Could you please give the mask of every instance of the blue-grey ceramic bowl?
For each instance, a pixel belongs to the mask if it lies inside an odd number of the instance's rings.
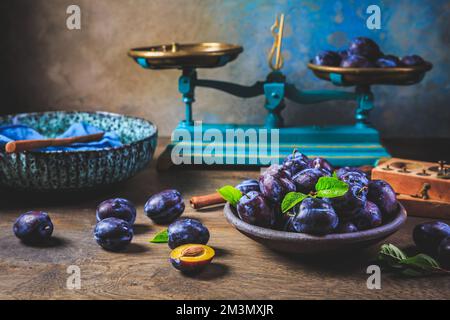
[[[51,191],[92,189],[120,182],[130,178],[149,164],[153,156],[157,143],[157,128],[150,122],[143,119],[105,112],[88,112],[54,111],[55,112],[27,113],[0,117],[0,126],[19,122],[28,125],[47,137],[54,137],[62,133],[73,123],[82,122],[88,123],[103,130],[116,132],[124,145],[114,148],[107,148],[89,151],[32,151],[15,154],[7,154],[4,149],[0,151],[0,186],[15,189],[31,191]]]

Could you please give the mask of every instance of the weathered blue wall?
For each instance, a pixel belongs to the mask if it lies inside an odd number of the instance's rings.
[[[147,117],[158,125],[162,135],[169,135],[171,130],[184,115],[177,89],[178,71],[153,72],[140,69],[125,54],[130,47],[173,42],[221,41],[243,44],[245,51],[238,60],[221,69],[201,70],[199,76],[249,84],[265,78],[268,71],[267,56],[273,40],[269,30],[277,13],[286,12],[286,29],[283,55],[286,59],[284,71],[290,80],[303,89],[334,88],[330,84],[316,79],[306,67],[307,62],[318,50],[344,48],[352,37],[367,36],[376,40],[385,52],[400,55],[417,53],[434,63],[435,67],[421,84],[409,87],[382,86],[374,88],[377,106],[371,117],[373,124],[380,129],[384,137],[450,137],[450,57],[450,1],[428,0],[356,0],[352,1],[318,0],[313,1],[221,0],[6,0],[0,2],[0,19],[11,28],[2,28],[2,44],[7,46],[0,54],[2,59],[1,92],[3,102],[2,113],[44,109],[101,109]],[[243,100],[209,90],[199,89],[194,110],[194,118],[209,121],[262,122],[265,115],[261,98]],[[353,120],[354,103],[329,102],[313,106],[301,106],[290,104],[283,114],[290,125],[349,123]],[[73,3],[79,4],[82,10],[83,22],[81,31],[68,31],[65,24],[67,6]],[[371,4],[378,4],[382,10],[382,29],[374,31],[366,29],[366,7]]]

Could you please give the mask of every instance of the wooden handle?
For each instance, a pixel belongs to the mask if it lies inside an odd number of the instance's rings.
[[[191,207],[195,209],[199,209],[210,206],[215,205],[226,203],[226,202],[219,193],[213,193],[215,194],[211,194],[202,196],[196,196],[191,198],[190,201]]]
[[[6,153],[15,153],[53,146],[66,146],[74,143],[87,142],[97,141],[103,138],[104,134],[103,132],[95,134],[74,137],[68,138],[54,139],[32,140],[21,140],[8,142],[5,147]]]

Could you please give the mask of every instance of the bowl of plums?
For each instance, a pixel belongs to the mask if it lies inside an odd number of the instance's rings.
[[[217,190],[227,202],[224,211],[227,221],[243,234],[276,251],[303,254],[313,254],[348,251],[365,248],[375,244],[395,233],[405,223],[407,215],[403,206],[397,201],[396,194],[390,185],[382,180],[370,180],[366,173],[357,168],[347,167],[336,169],[324,158],[310,158],[295,149],[280,165],[274,164],[262,173],[258,180],[246,180],[236,186],[225,186]]]
[[[357,37],[351,41],[350,45],[346,49],[338,51],[323,51],[318,53],[310,62],[308,66],[318,78],[329,81],[341,86],[366,85],[382,84],[391,85],[411,85],[420,82],[424,77],[426,73],[432,69],[433,65],[418,55],[413,54],[401,57],[391,54],[384,54],[376,42],[368,38],[362,37]]]

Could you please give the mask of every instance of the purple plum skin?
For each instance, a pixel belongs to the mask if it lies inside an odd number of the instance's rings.
[[[360,56],[367,58],[368,60],[375,61],[383,55],[378,45],[372,40],[368,38],[362,37],[357,37],[351,41],[348,51],[349,55],[353,55]]]
[[[381,180],[373,180],[369,182],[368,189],[368,200],[376,204],[380,210],[383,216],[383,220],[391,220],[398,210],[398,204],[395,192],[391,186],[385,181]]]
[[[420,66],[425,64],[425,60],[421,57],[417,55],[408,55],[410,56],[406,56],[401,59],[401,63],[406,66],[411,67],[416,66]]]
[[[174,221],[181,216],[185,209],[185,205],[181,193],[176,190],[171,189],[163,191],[150,197],[144,207],[145,214],[153,221],[158,224],[168,224]]]
[[[365,173],[361,170],[357,168],[351,167],[344,167],[340,168],[335,171],[338,178],[341,179],[341,178],[345,173],[352,172],[357,172],[367,177]]]
[[[334,66],[336,67],[340,65],[342,57],[337,53],[333,51],[322,51],[314,57],[313,62],[315,64],[321,66]]]
[[[376,62],[377,67],[384,68],[393,68],[400,67],[403,65],[399,58],[397,56],[391,55],[387,55],[378,59]]]
[[[274,226],[276,221],[275,213],[269,202],[268,203],[265,199],[261,194],[255,191],[251,191],[243,196],[240,200],[237,205],[237,211],[240,218],[245,222],[257,226],[270,228]]]
[[[341,180],[346,183],[350,185],[357,185],[363,188],[368,188],[369,183],[369,179],[367,178],[365,174],[362,174],[358,172],[348,172],[343,174],[338,178]]]
[[[205,245],[208,243],[210,236],[209,230],[198,220],[186,218],[178,220],[169,225],[168,230],[168,237],[169,239],[168,244],[171,249],[174,249],[182,245],[189,244],[201,244]]]
[[[53,232],[54,227],[52,222],[48,214],[44,212],[38,211],[31,211],[21,215],[15,222],[13,226],[13,231],[16,236],[24,242],[32,244],[35,243],[40,243],[49,240]]]
[[[346,222],[351,220],[356,217],[359,211],[365,204],[367,200],[367,192],[363,186],[357,185],[349,185],[349,189],[346,194],[340,197],[332,198],[331,201],[334,208],[339,217],[342,222]]]
[[[134,205],[129,201],[125,199],[119,198],[114,198],[116,199],[111,199],[104,201],[97,206],[96,215],[97,222],[98,222],[107,218],[111,218],[112,217],[120,219],[126,221],[131,225],[135,224],[136,214],[136,210]]]
[[[369,60],[365,57],[356,55],[351,55],[344,59],[343,59],[340,66],[344,68],[372,68],[376,66]]]
[[[433,221],[420,224],[415,227],[413,231],[413,239],[418,249],[425,253],[435,256],[438,250],[438,247],[442,240],[450,236],[450,226],[444,222],[438,221]]]
[[[94,237],[96,241],[100,246],[106,250],[111,251],[120,251],[126,248],[132,240],[133,236],[133,229],[131,225],[124,220],[112,217],[104,219],[97,223],[94,232]]]
[[[307,198],[294,208],[295,215],[292,219],[290,228],[295,232],[316,235],[326,235],[334,232],[339,223],[339,219],[329,201],[325,201],[324,199],[312,198]]]
[[[291,176],[293,176],[297,173],[301,171],[310,167],[310,161],[307,156],[301,153],[296,150],[294,150],[294,152],[285,158],[282,165],[285,170],[289,172]]]
[[[359,231],[355,224],[351,222],[344,222],[339,224],[336,231],[341,234],[358,232]]]
[[[257,180],[252,179],[250,180],[245,180],[240,183],[241,184],[236,185],[236,188],[241,191],[242,194],[244,194],[248,193],[252,191],[260,192],[259,181]]]
[[[273,203],[281,203],[287,193],[296,191],[295,185],[290,179],[290,178],[281,167],[274,167],[274,168],[270,168],[260,176],[259,183],[261,192],[264,197]],[[275,168],[278,168],[276,171]]]
[[[319,169],[312,168],[308,168],[301,171],[293,176],[292,180],[295,184],[297,192],[302,192],[300,193],[308,194],[313,191],[315,191],[315,187],[318,181],[321,177],[328,176],[326,172]]]
[[[450,270],[450,237],[446,237],[448,238],[443,239],[440,244],[438,248],[438,253],[437,257],[438,261],[443,268],[447,270]]]
[[[378,207],[374,203],[367,201],[364,206],[360,209],[356,215],[356,217],[353,221],[358,230],[366,230],[376,228],[382,224],[382,215]]]
[[[309,164],[311,168],[314,168],[324,170],[330,173],[331,174],[334,170],[333,166],[325,159],[320,157],[319,157],[312,159]]]

